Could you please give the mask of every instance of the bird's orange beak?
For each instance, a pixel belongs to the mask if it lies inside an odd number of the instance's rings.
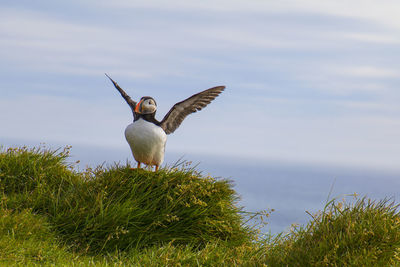
[[[135,113],[140,113],[140,106],[143,100],[141,100],[136,104],[135,108],[134,112],[135,110]]]

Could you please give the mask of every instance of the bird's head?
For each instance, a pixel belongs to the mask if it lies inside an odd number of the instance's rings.
[[[142,97],[140,101],[137,103],[134,112],[140,114],[150,114],[155,113],[157,109],[157,105],[155,100],[151,97],[147,96],[143,97]]]

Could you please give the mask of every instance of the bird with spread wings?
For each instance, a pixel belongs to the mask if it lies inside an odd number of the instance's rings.
[[[131,148],[133,156],[138,163],[138,169],[141,163],[152,166],[155,165],[157,170],[163,161],[166,141],[166,136],[174,132],[181,124],[186,117],[190,114],[199,111],[209,104],[225,89],[225,86],[217,86],[198,93],[182,101],[175,104],[164,117],[160,122],[154,117],[157,109],[157,105],[154,99],[148,96],[142,97],[140,101],[136,102],[110,77],[106,74],[113,84],[130,107],[132,111],[134,119],[133,123],[128,126],[125,131],[125,136]]]

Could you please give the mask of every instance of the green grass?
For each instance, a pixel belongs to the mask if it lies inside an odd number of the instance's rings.
[[[353,203],[340,202],[336,203],[334,199],[327,204],[324,211],[314,215],[313,219],[307,226],[294,229],[289,235],[276,237],[269,251],[269,257],[267,261],[272,266],[356,266],[400,266],[400,216],[394,203],[387,200],[376,202],[362,197]]]
[[[76,171],[72,165],[67,163],[69,148],[57,151],[42,149],[15,148],[0,151],[0,265],[6,265],[109,266],[127,265],[138,266],[400,266],[400,217],[396,204],[385,200],[376,202],[364,198],[348,203],[332,201],[306,225],[276,236],[261,236],[256,229],[244,223],[249,215],[269,215],[265,213],[253,214],[244,212],[237,204],[237,196],[229,181],[203,176],[194,169],[182,166],[162,169],[157,173],[144,170],[131,170],[129,164],[89,169],[83,172]]]

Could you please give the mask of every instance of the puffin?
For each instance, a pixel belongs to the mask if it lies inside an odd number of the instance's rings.
[[[157,106],[155,99],[149,96],[143,96],[137,103],[109,76],[105,74],[110,80],[130,107],[133,114],[133,122],[126,127],[125,132],[125,138],[130,147],[133,156],[137,163],[137,169],[140,169],[142,163],[152,168],[154,165],[157,172],[164,159],[165,147],[167,139],[167,135],[172,134],[181,124],[186,117],[190,114],[201,110],[213,101],[225,88],[225,86],[217,86],[200,92],[182,101],[175,104],[164,117],[160,122],[155,117]]]

